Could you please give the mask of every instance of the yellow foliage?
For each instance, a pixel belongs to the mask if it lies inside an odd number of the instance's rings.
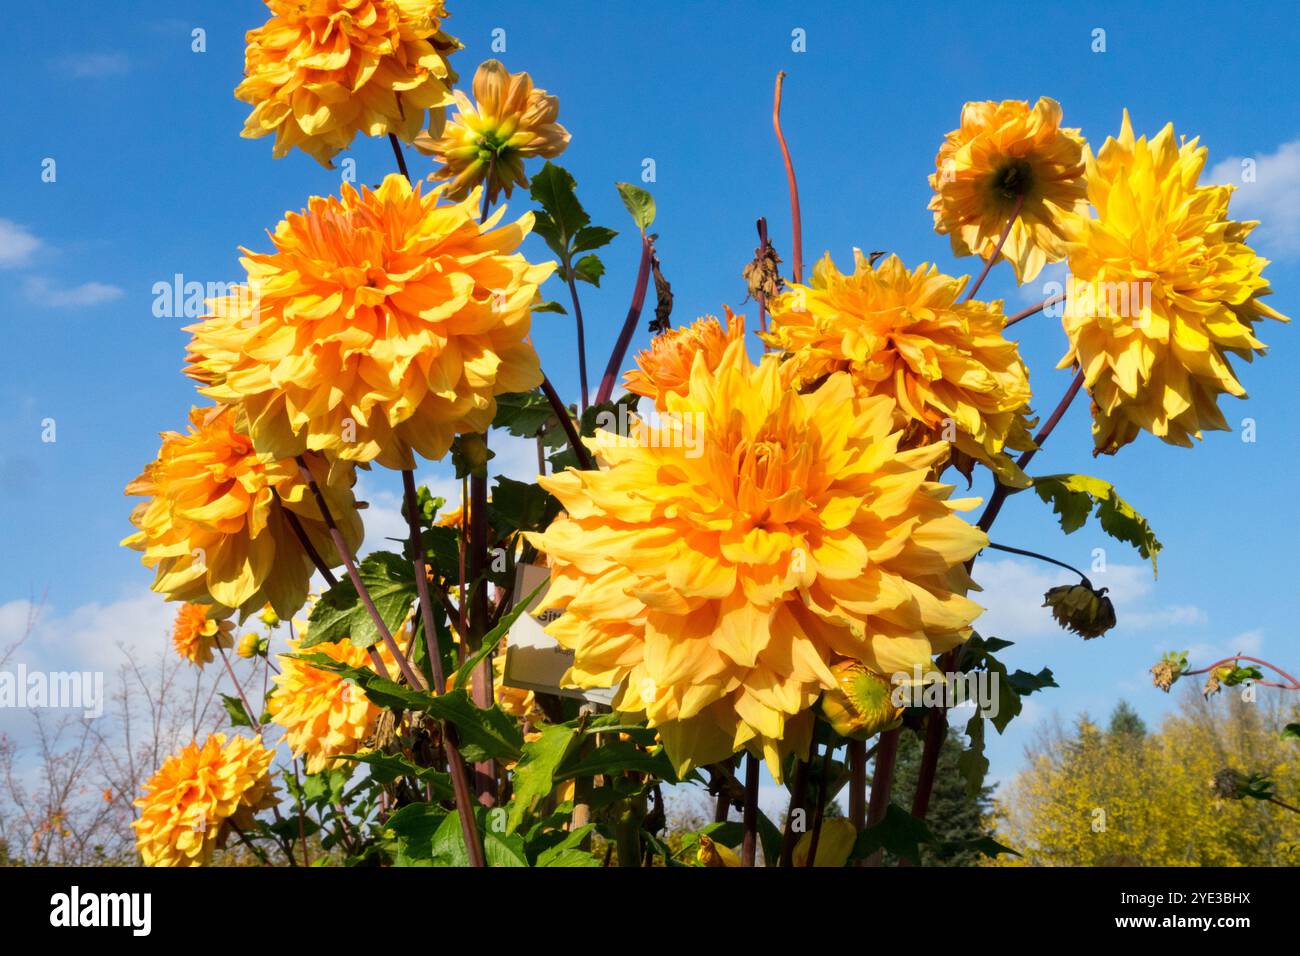
[[[1283,725],[1296,719],[1295,706],[1278,693],[1261,690],[1255,703],[1243,701],[1237,692],[1206,701],[1191,687],[1181,700],[1179,711],[1166,717],[1158,733],[1110,733],[1081,717],[1073,734],[1052,733],[1030,748],[1029,764],[997,799],[998,840],[1020,851],[1022,859],[1000,857],[997,865],[1156,866],[1300,865],[1300,815],[1256,799],[1219,800],[1210,791],[1214,774],[1225,767],[1266,774],[1274,781],[1278,798],[1294,805],[1300,795],[1300,744],[1280,737]]]

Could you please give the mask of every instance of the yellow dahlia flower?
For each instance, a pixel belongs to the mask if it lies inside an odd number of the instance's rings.
[[[841,275],[828,254],[815,266],[811,286],[793,285],[771,302],[770,331],[759,337],[787,354],[787,373],[796,387],[806,387],[832,372],[848,371],[863,394],[887,394],[896,401],[897,425],[906,431],[903,447],[950,440],[962,455],[989,463],[1008,483],[1024,485],[1015,466],[1003,452],[1004,446],[1022,449],[1031,446],[1024,415],[1031,393],[1027,371],[1014,341],[1005,338],[1002,302],[959,301],[968,279],[947,277],[927,263],[909,272],[897,256],[884,257],[873,267],[861,253],[855,253],[855,272]],[[968,463],[957,462],[963,473],[969,474]]]
[[[1215,403],[1220,393],[1246,397],[1228,360],[1229,352],[1249,361],[1266,348],[1254,335],[1254,324],[1264,317],[1290,321],[1259,299],[1273,291],[1261,274],[1267,262],[1244,243],[1257,222],[1238,222],[1227,218],[1231,186],[1197,186],[1208,152],[1194,140],[1178,144],[1171,123],[1152,140],[1136,139],[1126,110],[1119,139],[1109,138],[1095,157],[1088,151],[1088,195],[1098,217],[1075,216],[1068,223],[1071,282],[1062,320],[1071,345],[1059,366],[1079,365],[1093,402],[1095,451],[1110,454],[1132,441],[1143,428],[1168,443],[1187,447],[1206,429],[1226,430],[1229,426]]]
[[[460,200],[491,175],[487,185],[489,203],[495,201],[502,187],[509,198],[515,185],[527,186],[529,182],[523,162],[532,157],[553,158],[564,152],[571,135],[557,120],[560,101],[534,85],[528,72],[512,74],[497,60],[487,60],[477,70],[472,86],[477,106],[460,90],[453,92],[459,111],[438,136],[425,132],[415,138],[414,145],[443,164],[432,177],[438,180],[450,180],[447,197]]]
[[[245,77],[234,96],[254,107],[241,135],[251,139],[275,133],[274,158],[281,158],[296,145],[328,168],[335,153],[348,147],[357,133],[379,137],[392,134],[409,143],[424,126],[432,111],[433,128],[441,128],[457,76],[446,59],[462,45],[441,28],[447,15],[444,0],[265,0],[273,16],[265,25],[246,33]]]
[[[551,584],[540,610],[564,610],[546,629],[576,656],[565,680],[578,687],[616,686],[615,710],[648,719],[679,769],[723,760],[742,747],[764,755],[778,780],[787,754],[807,755],[818,696],[838,686],[830,660],[848,657],[883,675],[929,665],[932,656],[964,641],[979,607],[962,595],[972,584],[962,564],[986,543],[985,535],[953,514],[977,502],[947,500],[952,488],[928,480],[933,466],[948,450],[942,443],[902,451],[891,398],[857,393],[848,374],[834,373],[816,389],[801,394],[785,383],[775,354],[753,366],[739,341],[729,345],[715,372],[697,353],[686,394],[667,396],[668,413],[638,441],[599,430],[588,442],[602,468],[595,471],[570,471],[538,479],[568,510],[544,532],[527,535],[551,560]],[[687,427],[704,439],[683,441]]]
[[[253,827],[255,812],[275,806],[275,789],[269,770],[274,754],[257,740],[238,736],[229,738],[219,733],[209,736],[201,748],[195,741],[167,759],[144,786],[144,796],[134,802],[141,811],[140,818],[132,823],[139,851],[146,866],[200,866],[210,864],[215,849],[224,846],[232,826],[242,829]]]
[[[157,570],[152,589],[172,600],[217,605],[250,614],[269,604],[285,618],[303,606],[314,567],[286,516],[286,509],[295,515],[320,556],[332,566],[341,563],[313,497],[294,460],[279,460],[256,453],[238,412],[228,406],[192,409],[188,434],[164,432],[158,457],[126,489],[126,494],[149,498],[135,507],[130,520],[138,530],[121,543],[143,553],[142,563]],[[311,454],[307,462],[348,545],[355,551],[363,535],[351,489],[353,470]]]
[[[291,458],[307,449],[326,450],[340,458],[406,469],[414,466],[413,451],[433,460],[445,455],[457,433],[485,431],[495,414],[495,395],[529,390],[542,382],[538,359],[528,338],[533,302],[555,264],[533,265],[515,251],[532,228],[533,214],[498,228],[503,209],[480,225],[474,198],[452,205],[437,205],[441,187],[423,195],[400,175],[390,175],[376,192],[344,185],[341,198],[312,197],[307,210],[286,216],[273,235],[274,253],[248,253],[243,261],[256,301],[240,291],[214,303],[212,315],[190,329],[189,373],[208,397],[245,406],[255,447],[278,458]]]
[[[991,256],[1022,195],[1019,214],[999,257],[1012,263],[1019,284],[1034,280],[1045,264],[1065,258],[1061,222],[1065,213],[1086,211],[1083,157],[1084,140],[1077,129],[1061,128],[1061,105],[1043,96],[1031,109],[1027,101],[971,102],[963,106],[960,127],[948,134],[936,157],[936,172],[929,177],[935,193],[930,203],[937,233],[948,234],[955,255],[976,255],[986,260]]]
[[[635,358],[638,368],[624,374],[624,384],[627,391],[653,399],[657,410],[667,410],[667,395],[673,393],[681,395],[687,391],[694,358],[697,353],[703,354],[706,365],[711,371],[716,368],[729,343],[745,338],[744,317],[735,315],[725,306],[726,329],[714,316],[701,317],[690,325],[672,329],[652,339],[651,348],[641,351]]]
[[[282,740],[288,743],[295,757],[306,757],[307,773],[317,773],[333,765],[339,755],[354,754],[365,750],[365,741],[373,736],[382,708],[371,702],[362,690],[336,673],[319,669],[306,662],[287,655],[299,653],[301,638],[289,642],[288,654],[277,657],[280,671],[273,679],[276,688],[267,701],[271,721],[286,729]],[[367,649],[343,641],[313,645],[301,653],[319,653],[355,668],[373,669]],[[382,642],[377,648],[391,675],[395,669],[395,660]]]
[[[210,616],[215,609],[208,605],[186,603],[181,606],[176,617],[173,629],[173,645],[179,656],[200,668],[213,660],[213,648],[230,648],[233,643],[233,624],[230,620],[216,619]]]

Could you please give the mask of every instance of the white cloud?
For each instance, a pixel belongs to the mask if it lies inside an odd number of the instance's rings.
[[[33,255],[42,245],[41,241],[23,226],[6,219],[0,219],[0,268],[15,268],[29,265]]]
[[[1258,629],[1252,629],[1238,634],[1223,641],[1198,643],[1188,648],[1188,661],[1193,668],[1202,668],[1216,661],[1238,654],[1259,656],[1263,646],[1263,631]]]
[[[53,65],[55,69],[76,79],[99,78],[124,74],[130,70],[130,60],[122,53],[82,53],[58,58]]]
[[[45,277],[29,277],[24,286],[24,292],[28,300],[36,304],[52,308],[89,307],[118,299],[124,295],[124,291],[121,287],[94,281],[71,287],[55,287]]]
[[[1232,156],[1215,165],[1209,174],[1208,181],[1238,186],[1231,200],[1230,208],[1234,219],[1258,219],[1262,223],[1253,237],[1266,252],[1278,257],[1300,256],[1300,138],[1283,144],[1274,152],[1247,158]],[[1242,164],[1253,161],[1253,181],[1244,182],[1243,177],[1249,167]]]
[[[29,668],[51,671],[66,670],[115,672],[125,660],[123,650],[136,659],[154,654],[170,632],[177,606],[164,601],[160,595],[147,592],[106,604],[90,603],[65,612],[47,606],[35,606],[28,600],[10,601],[0,606],[0,649],[6,648],[22,638],[29,620],[34,617],[34,624],[25,642],[13,654],[6,667],[22,662]]]
[[[1042,607],[1042,596],[1049,588],[1076,580],[1070,572],[1028,560],[1009,558],[990,558],[986,555],[977,562],[973,575],[984,590],[970,596],[987,609],[974,624],[982,634],[1014,641],[1061,633],[1048,608]],[[1201,608],[1188,605],[1161,605],[1152,603],[1153,581],[1149,566],[1109,563],[1105,572],[1089,574],[1094,586],[1106,588],[1115,607],[1119,632],[1154,630],[1176,626],[1205,625],[1209,618]]]

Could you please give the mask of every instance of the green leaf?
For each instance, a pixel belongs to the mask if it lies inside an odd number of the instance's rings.
[[[1054,678],[1053,672],[1048,668],[1043,668],[1035,675],[1019,669],[1007,677],[1015,691],[1021,697],[1026,696],[1049,687],[1059,687]]]
[[[529,865],[524,849],[524,841],[519,834],[500,834],[490,828],[484,832],[484,851],[486,863],[490,867],[528,867]]]
[[[612,775],[630,771],[654,775],[668,784],[679,782],[671,762],[662,750],[651,754],[631,741],[611,740],[596,750],[579,756],[570,764],[561,768],[556,775],[557,781],[597,775]]]
[[[883,850],[897,857],[909,859],[915,863],[920,863],[920,845],[935,842],[935,838],[925,822],[916,818],[898,806],[891,804],[887,809],[884,818],[872,826],[862,829],[856,841],[849,859],[865,859],[879,850]]]
[[[553,313],[567,315],[567,309],[560,303],[553,300],[549,300],[533,306],[530,310],[534,313]]]
[[[653,224],[656,214],[656,208],[654,199],[648,191],[631,183],[621,182],[615,185],[625,205],[637,226],[644,232]]]
[[[1135,546],[1142,557],[1151,560],[1154,575],[1157,569],[1157,557],[1162,547],[1145,518],[1117,494],[1113,486],[1104,480],[1084,475],[1072,474],[1061,474],[1033,478],[1035,491],[1044,502],[1053,504],[1054,512],[1059,515],[1062,529],[1068,534],[1080,528],[1094,509],[1103,531],[1110,536]]]
[[[480,648],[459,667],[454,675],[452,687],[457,689],[467,686],[470,681],[474,669],[493,652],[515,621],[549,582],[545,581],[540,584],[525,598],[502,617],[491,631],[484,637]]]
[[[534,230],[543,238],[563,263],[569,260],[573,241],[583,227],[589,224],[590,218],[576,196],[576,181],[566,169],[548,161],[541,171],[533,177],[530,188],[531,198],[542,207],[542,211],[535,214]]]
[[[600,248],[610,243],[619,234],[614,230],[599,226],[587,226],[577,230],[571,251],[575,254]]]
[[[442,820],[436,831],[432,834],[431,849],[432,864],[436,866],[457,867],[467,867],[469,863],[468,851],[465,842],[461,819],[458,812],[449,812]]]
[[[231,727],[252,726],[252,722],[242,701],[236,696],[221,694],[223,705],[230,719]]]
[[[590,852],[582,848],[583,843],[595,829],[595,824],[587,824],[567,834],[563,840],[538,854],[536,861],[536,867],[589,867],[600,866],[601,862]]]
[[[967,793],[971,796],[976,796],[980,791],[989,768],[989,762],[985,754],[984,719],[977,713],[967,722],[966,733],[969,739],[969,746],[958,756],[958,769],[966,784]]]
[[[599,257],[594,254],[588,254],[577,261],[574,267],[574,277],[579,280],[584,281],[599,288],[601,278],[605,273],[605,267]]]
[[[511,393],[502,394],[496,397],[497,408],[492,427],[502,429],[517,437],[533,438],[544,428],[559,424],[549,402],[539,389],[531,392]]]
[[[322,643],[349,640],[355,646],[368,647],[380,641],[380,634],[350,579],[345,577],[327,591],[313,607],[309,617],[310,627],[300,647],[306,649]],[[416,595],[413,567],[405,558],[390,552],[378,552],[367,555],[358,569],[359,576],[390,633],[395,633],[406,617]]]
[[[435,799],[450,799],[454,796],[449,774],[433,768],[421,767],[400,755],[371,752],[366,754],[340,755],[339,759],[347,760],[366,765],[369,769],[370,777],[378,784],[385,785],[403,777],[409,777],[431,785]]]
[[[554,775],[570,751],[577,737],[576,728],[559,725],[549,725],[541,731],[540,737],[523,745],[523,754],[515,768],[512,777],[514,793],[508,806],[507,832],[514,832],[527,814],[535,808],[539,801],[552,792],[554,785]]]
[[[518,724],[497,705],[486,709],[477,708],[464,690],[456,690],[437,697],[427,697],[424,710],[439,719],[446,720],[455,725],[459,733],[462,755],[469,763],[491,759],[509,762],[518,760],[522,754],[523,736]]]
[[[1300,723],[1292,723],[1286,725],[1281,734],[1281,739],[1291,739],[1300,741]]]
[[[518,481],[498,475],[489,506],[489,522],[499,538],[503,538],[517,531],[544,531],[561,511],[560,502],[539,485]]]
[[[421,802],[407,805],[400,808],[384,822],[383,833],[396,841],[395,863],[400,866],[429,865],[434,855],[434,842],[443,832],[449,819],[456,825],[456,832],[459,837],[459,822],[455,813],[449,813],[434,804]],[[461,850],[464,851],[463,838],[460,838]],[[468,855],[464,853],[466,866],[468,863]]]

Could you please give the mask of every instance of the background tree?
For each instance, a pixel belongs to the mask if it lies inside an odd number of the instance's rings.
[[[967,842],[994,835],[991,823],[992,788],[982,785],[974,795],[970,794],[958,766],[963,744],[960,735],[950,727],[939,756],[938,771],[925,821],[941,843]],[[891,802],[905,809],[910,808],[921,763],[922,741],[915,733],[904,732],[900,738]],[[922,847],[922,866],[978,866],[984,856],[971,848],[942,852],[929,845]]]
[[[1282,734],[1287,724],[1296,721],[1296,706],[1281,693],[1259,689],[1253,702],[1239,688],[1208,700],[1190,685],[1181,696],[1179,711],[1166,716],[1157,732],[1138,735],[1140,722],[1125,704],[1116,708],[1106,733],[1084,715],[1068,733],[1058,727],[1047,730],[1027,750],[1027,766],[997,797],[999,839],[1023,854],[1023,859],[1000,857],[1001,865],[1300,865],[1300,816],[1258,799],[1224,799],[1211,789],[1216,774],[1226,768],[1265,775],[1274,782],[1278,796],[1293,803],[1300,794],[1300,747]]]

